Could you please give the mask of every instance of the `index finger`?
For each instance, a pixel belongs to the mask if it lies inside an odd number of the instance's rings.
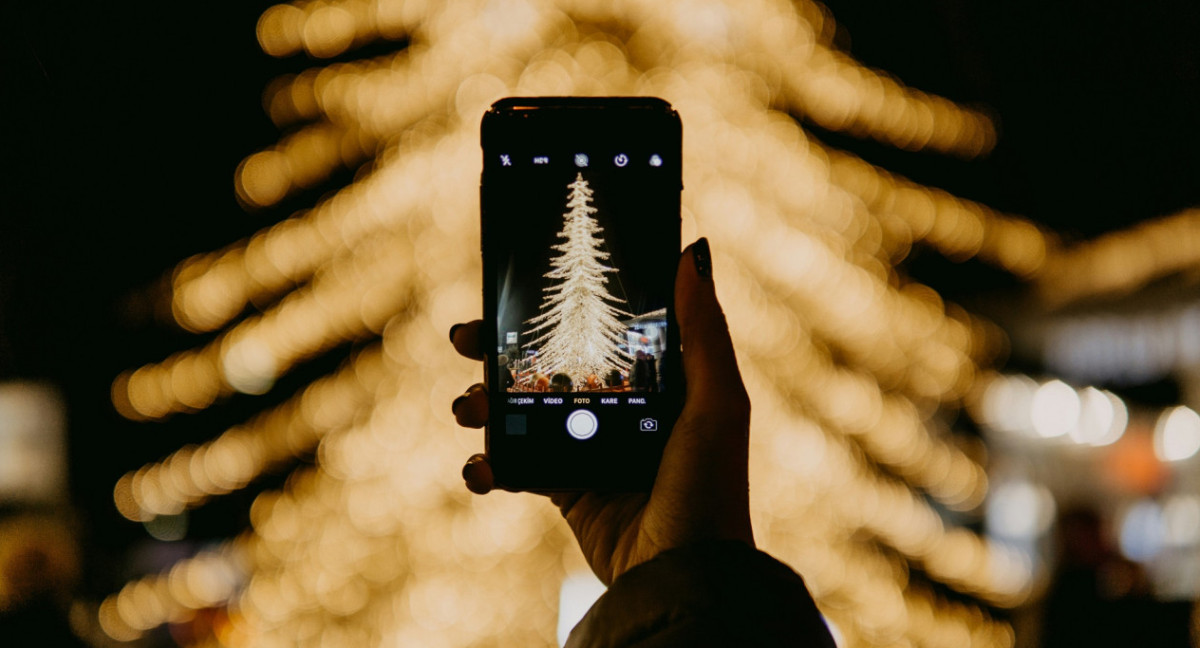
[[[470,322],[456,324],[450,328],[450,339],[457,352],[463,356],[473,360],[484,361],[484,356],[482,352],[480,336],[481,320],[475,320]]]

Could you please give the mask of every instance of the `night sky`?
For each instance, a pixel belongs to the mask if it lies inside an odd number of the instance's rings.
[[[188,442],[199,441],[262,406],[239,401],[167,426],[138,426],[119,419],[108,404],[108,385],[119,371],[196,344],[197,339],[158,321],[146,298],[153,283],[185,256],[219,248],[291,213],[288,206],[265,213],[247,213],[234,200],[233,173],[242,157],[276,141],[279,134],[263,113],[260,91],[274,75],[307,68],[313,61],[270,59],[256,47],[254,23],[267,3],[82,2],[61,0],[9,6],[0,25],[4,178],[0,188],[0,379],[45,378],[63,386],[69,405],[73,493],[87,538],[101,554],[145,533],[117,516],[110,503],[111,486],[121,474]],[[1138,5],[1077,0],[1056,3],[943,0],[903,3],[830,1],[840,27],[838,42],[869,66],[888,71],[911,86],[985,108],[998,118],[1001,142],[988,159],[971,162],[893,149],[813,128],[818,138],[911,178],[1037,220],[1074,241],[1200,203],[1200,4],[1183,0]],[[1012,280],[974,261],[958,266],[930,253],[910,259],[910,273],[953,297],[1012,288]],[[242,523],[235,514],[222,524],[219,505],[199,527],[217,537]],[[244,510],[247,503],[225,497],[227,511]],[[299,197],[293,208],[312,203],[317,193]]]

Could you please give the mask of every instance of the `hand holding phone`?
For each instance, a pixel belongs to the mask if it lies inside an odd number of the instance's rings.
[[[686,402],[670,433],[651,492],[559,492],[552,496],[572,529],[593,571],[606,585],[631,568],[667,550],[706,539],[735,539],[754,546],[748,507],[747,457],[750,403],[740,375],[724,316],[715,294],[708,243],[702,239],[685,250],[678,262],[674,293],[687,389]],[[453,403],[453,410],[460,425],[481,429],[489,420],[488,389],[477,383]],[[481,345],[484,322],[478,320],[451,328],[451,340],[460,354],[475,360],[485,359]],[[482,494],[497,486],[488,456],[480,454],[470,458],[462,472],[468,488]]]

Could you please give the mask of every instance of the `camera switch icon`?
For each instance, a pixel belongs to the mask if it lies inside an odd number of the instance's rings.
[[[620,153],[615,156],[613,160],[615,165],[618,167],[624,167],[628,164],[629,160],[628,156],[624,153]]]
[[[645,431],[658,431],[658,423],[656,419],[652,418],[644,418],[640,420],[640,430]]]

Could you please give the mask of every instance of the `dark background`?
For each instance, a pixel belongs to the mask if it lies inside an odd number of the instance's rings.
[[[45,378],[61,386],[69,403],[71,487],[89,560],[89,590],[102,595],[120,584],[116,566],[124,548],[147,537],[138,525],[121,520],[111,507],[111,486],[121,474],[187,443],[205,439],[262,405],[234,401],[209,413],[173,419],[169,425],[135,425],[119,419],[108,404],[108,386],[117,372],[197,343],[197,339],[156,320],[146,298],[148,288],[184,256],[221,247],[287,215],[288,208],[249,214],[235,203],[232,172],[244,156],[277,140],[279,134],[262,113],[260,91],[273,76],[315,64],[299,58],[276,62],[258,51],[254,25],[266,3],[56,2],[9,3],[0,27],[3,180],[0,184],[0,378]],[[835,1],[828,3],[841,26],[837,41],[867,65],[888,71],[909,85],[988,109],[1000,125],[1000,144],[988,158],[971,162],[899,150],[813,129],[820,138],[903,175],[1044,223],[1070,240],[1082,239],[1199,203],[1200,6],[1187,0],[1138,4],[1073,0],[1058,3],[939,0],[903,3]],[[1012,278],[972,261],[957,266],[930,252],[910,258],[908,271],[952,299],[971,299],[1016,288]],[[226,536],[244,524],[245,502],[232,495],[196,512],[192,527],[195,538]]]
[[[249,404],[236,401],[196,417],[175,417],[168,425],[134,424],[117,417],[108,400],[109,385],[118,372],[197,344],[197,338],[165,324],[150,309],[149,288],[186,255],[216,249],[263,227],[281,214],[247,214],[235,203],[233,171],[244,155],[273,142],[279,135],[259,105],[264,81],[295,66],[267,58],[258,48],[253,27],[265,3],[154,3],[141,0],[109,4],[55,0],[8,4],[1,24],[0,128],[4,171],[0,199],[0,379],[41,378],[59,385],[67,398],[71,495],[85,557],[85,594],[109,594],[134,572],[155,566],[126,564],[129,547],[155,547],[141,525],[123,520],[111,505],[112,486],[121,475],[190,442],[201,442],[251,413]],[[187,552],[189,543],[230,536],[245,526],[247,496],[236,495],[228,502],[217,501],[192,515],[189,539],[174,551]]]

